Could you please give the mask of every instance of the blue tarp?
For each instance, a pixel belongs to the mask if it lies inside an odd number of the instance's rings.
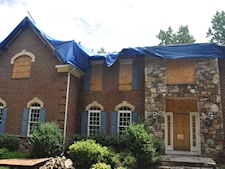
[[[86,72],[90,66],[89,67],[89,63],[90,59],[104,59],[108,67],[112,66],[114,64],[118,57],[136,57],[141,56],[154,57],[158,57],[174,59],[185,58],[225,58],[225,47],[217,45],[213,43],[203,43],[175,45],[161,46],[140,47],[132,48],[126,48],[122,49],[119,53],[108,53],[100,55],[96,53],[82,45],[73,41],[62,41],[56,40],[50,37],[43,32],[39,29],[37,27],[27,16],[21,22],[10,34],[7,38],[0,43],[0,51],[7,49],[11,39],[15,37],[19,31],[29,25],[35,29],[38,33],[42,34],[42,38],[49,43],[54,47],[55,51],[61,60],[65,64],[71,64],[77,67]]]
[[[28,26],[30,26],[36,31],[42,35],[43,40],[48,42],[49,43],[53,46],[55,51],[60,58],[63,63],[68,64],[72,64],[72,65],[77,67],[82,70],[85,71],[89,68],[89,58],[98,54],[96,53],[91,50],[80,44],[75,42],[74,40],[68,41],[62,41],[56,40],[50,37],[38,28],[35,23],[34,23],[27,17],[25,17],[15,29],[0,43],[0,51],[8,49],[10,45],[10,41],[15,37],[20,30],[22,30]]]
[[[178,45],[158,46],[143,47],[129,48],[125,48],[123,49],[116,55],[111,56],[111,55],[106,56],[106,62],[108,66],[110,66],[116,61],[117,57],[129,57],[136,56],[159,57],[171,59],[188,58],[225,58],[225,46],[220,46],[213,43],[198,43],[194,44],[184,44]]]

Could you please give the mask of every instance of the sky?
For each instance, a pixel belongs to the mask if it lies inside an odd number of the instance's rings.
[[[61,40],[74,40],[89,48],[94,50],[96,53],[102,46],[106,52],[118,52],[124,48],[131,47],[158,46],[159,41],[156,36],[162,28],[165,32],[170,25],[175,33],[181,25],[185,26],[188,25],[190,34],[196,39],[196,43],[202,43],[209,42],[209,40],[206,36],[207,29],[212,26],[211,22],[213,17],[217,11],[221,12],[223,9],[225,12],[225,0],[153,0],[0,0],[0,42],[4,40],[23,19],[29,15],[27,11],[30,13],[38,28],[54,39]]]

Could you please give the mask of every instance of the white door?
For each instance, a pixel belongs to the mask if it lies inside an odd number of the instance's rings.
[[[165,150],[167,154],[183,154],[196,155],[200,155],[200,134],[199,121],[199,117],[197,112],[183,113],[177,113],[167,112],[165,115]]]

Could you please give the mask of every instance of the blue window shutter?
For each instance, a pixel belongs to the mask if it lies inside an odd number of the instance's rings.
[[[117,130],[118,118],[118,112],[111,112],[111,119],[110,130],[110,134],[117,134]]]
[[[139,89],[139,66],[137,62],[134,62],[133,65],[133,69],[132,84],[132,89]]]
[[[107,118],[107,113],[105,112],[101,112],[101,119],[100,128],[100,132],[102,132],[106,134]]]
[[[138,113],[136,112],[132,112],[132,122],[137,123],[138,123]]]
[[[0,127],[0,134],[6,133],[5,132],[6,122],[8,109],[7,108],[3,108],[2,113],[2,117]]]
[[[21,136],[27,136],[28,121],[29,115],[29,108],[24,108],[23,113],[22,121]]]
[[[40,122],[43,123],[45,122],[46,113],[46,109],[45,108],[41,108],[40,111]]]
[[[84,77],[84,91],[88,91],[90,88],[90,82],[91,70],[90,69],[88,70],[87,71]]]
[[[87,127],[88,123],[87,125],[88,121],[88,112],[82,112],[81,126],[81,134],[87,134]]]

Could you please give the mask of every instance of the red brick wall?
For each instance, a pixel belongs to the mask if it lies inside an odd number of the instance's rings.
[[[220,78],[221,94],[222,109],[223,115],[223,119],[224,135],[225,138],[225,59],[219,59],[219,68]]]
[[[55,66],[61,62],[53,56],[51,51],[39,38],[33,31],[31,28],[27,27],[15,38],[8,49],[0,54],[0,60],[1,58],[0,67],[0,97],[5,100],[8,108],[8,115],[6,125],[6,132],[10,134],[20,135],[23,109],[27,106],[27,103],[35,97],[37,97],[44,102],[44,106],[46,109],[46,121],[57,121],[62,129],[63,128],[64,120],[65,104],[67,81],[67,73],[57,73]],[[26,79],[11,79],[12,69],[14,67],[10,63],[11,58],[16,54],[23,50],[27,50],[35,55],[35,62],[32,62],[31,70],[30,74],[30,78]],[[74,94],[78,87],[76,87],[77,81],[72,77],[71,87],[74,86],[71,90],[71,94]],[[74,110],[76,103],[75,101],[74,104],[69,109],[69,118],[71,117],[71,113],[74,113]],[[69,129],[71,130],[75,127],[70,125]],[[74,101],[76,96],[74,95]]]
[[[134,106],[135,106],[135,112],[139,112],[139,117],[144,117],[144,97],[145,99],[144,92],[145,92],[144,85],[144,57],[139,57],[141,58],[134,58],[134,62],[138,62],[139,64],[139,89],[135,90],[127,91],[119,91],[119,63],[118,59],[109,69],[104,62],[103,69],[103,74],[102,91],[84,91],[83,89],[83,85],[81,85],[81,94],[79,95],[77,116],[76,125],[76,132],[80,134],[81,113],[86,110],[85,109],[86,106],[94,101],[96,101],[100,104],[104,106],[104,112],[107,112],[107,133],[109,133],[110,129],[110,112],[115,112],[115,107],[123,101],[126,101]]]

